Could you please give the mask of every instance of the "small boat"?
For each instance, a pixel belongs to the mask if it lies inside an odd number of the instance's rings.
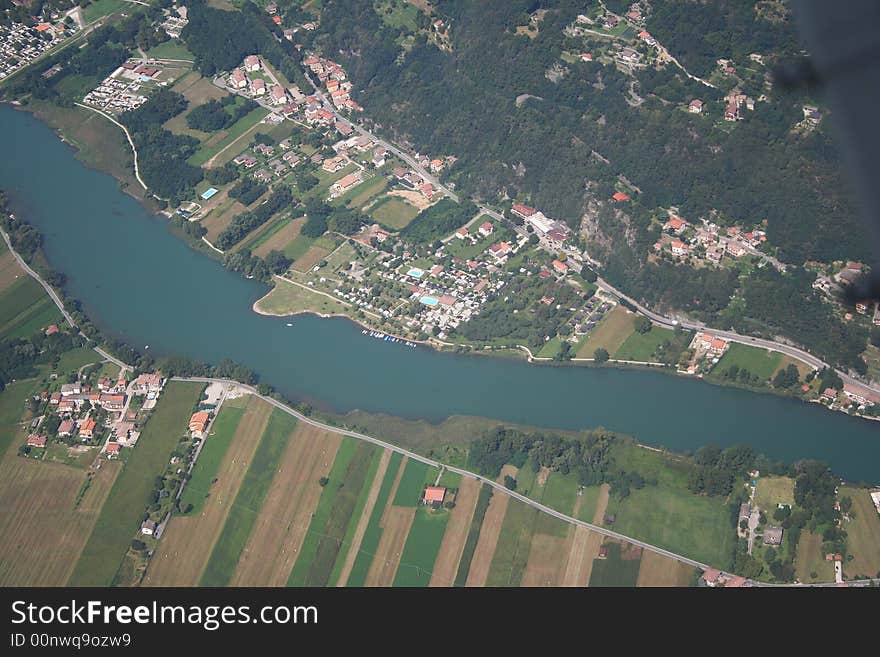
[[[287,327],[292,327],[293,325],[294,324],[289,322],[287,323],[286,324]]]
[[[149,349],[149,345],[145,345],[145,349]]]

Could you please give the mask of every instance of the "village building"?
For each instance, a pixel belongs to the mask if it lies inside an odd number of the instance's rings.
[[[427,505],[437,506],[441,506],[446,494],[446,487],[430,486],[425,489],[423,497],[423,503]]]
[[[29,434],[27,441],[27,446],[32,447],[44,448],[47,443],[47,437],[43,435]]]
[[[782,544],[783,531],[783,527],[773,526],[769,526],[765,528],[763,535],[763,541],[764,545],[778,546]]]
[[[259,57],[256,55],[250,55],[245,58],[244,62],[245,70],[248,72],[254,72],[259,71],[261,67],[261,63]]]
[[[690,101],[688,108],[689,112],[694,113],[701,113],[703,109],[703,101],[699,99],[694,99]]]

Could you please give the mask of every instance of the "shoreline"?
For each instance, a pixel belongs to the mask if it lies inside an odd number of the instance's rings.
[[[282,318],[306,314],[311,314],[323,319],[338,317],[345,318],[361,328],[381,332],[392,337],[433,349],[440,353],[454,353],[458,355],[475,355],[522,360],[532,365],[580,367],[595,366],[590,359],[572,359],[567,361],[543,360],[532,355],[530,350],[519,345],[497,347],[490,345],[462,345],[455,343],[439,343],[435,340],[420,340],[403,337],[372,326],[359,319],[345,313],[325,313],[309,310],[303,310],[282,314],[268,312],[257,308],[257,303],[271,292],[278,283],[270,282],[268,291],[252,304],[251,311],[261,316]],[[49,128],[61,142],[71,149],[76,159],[88,169],[111,176],[117,183],[118,189],[140,203],[149,214],[169,219],[169,212],[154,206],[147,195],[139,196],[130,190],[131,185],[121,178],[116,171],[111,171],[89,163],[80,156],[83,150],[64,134],[63,127],[52,123],[38,111],[15,101],[3,101],[14,109],[26,112]],[[715,386],[735,388],[761,394],[769,394],[806,403],[819,403],[815,400],[808,400],[770,388],[760,388],[739,385],[735,383],[710,380],[700,377],[701,381]],[[671,367],[647,362],[626,362],[610,360],[604,365],[622,369],[660,370],[664,374],[693,378],[679,373]],[[853,415],[842,410],[836,410],[852,417],[880,422],[880,418],[858,414]],[[189,241],[172,231],[175,238],[180,239],[195,253],[200,253]],[[446,347],[462,347],[464,351],[454,352]]]

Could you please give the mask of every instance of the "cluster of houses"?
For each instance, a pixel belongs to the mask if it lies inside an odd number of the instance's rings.
[[[334,106],[339,110],[363,111],[362,107],[350,98],[351,83],[347,78],[344,68],[340,65],[330,60],[310,54],[303,61],[303,65],[309,68],[312,73],[316,75],[320,83],[323,84]]]
[[[691,363],[686,369],[686,373],[691,374],[701,373],[710,370],[720,359],[729,348],[729,342],[721,337],[705,332],[696,332],[689,346],[694,351],[694,356]]]
[[[163,17],[160,27],[172,38],[179,38],[182,31],[188,23],[187,7],[174,5],[170,9],[166,8],[162,9]]]
[[[673,257],[682,260],[691,258],[713,265],[719,265],[724,257],[740,258],[748,254],[763,255],[756,249],[767,240],[764,230],[755,229],[747,231],[739,226],[731,226],[723,229],[716,224],[703,220],[697,227],[671,212],[662,227],[663,232],[658,240],[654,243],[653,248],[656,253],[670,252]]]
[[[141,62],[137,60],[129,60],[104,79],[96,88],[87,93],[84,99],[84,103],[115,115],[137,108],[147,101],[148,97],[144,92],[145,85],[156,82],[162,70],[149,62]]]
[[[20,68],[29,64],[49,49],[78,30],[77,25],[71,20],[66,23],[60,20],[60,15],[53,13],[48,16],[43,16],[34,26],[15,22],[5,25],[0,25],[0,80],[5,78]]]
[[[819,402],[827,405],[830,409],[834,410],[847,411],[852,410],[858,413],[863,413],[868,407],[876,404],[880,404],[880,395],[859,387],[846,383],[840,391],[834,388],[827,388],[820,393],[819,398]]]
[[[749,585],[747,580],[744,577],[725,574],[716,569],[709,568],[704,571],[701,578],[705,585],[710,587],[731,588],[737,588]]]
[[[278,111],[273,113],[289,117],[299,113],[299,109],[306,101],[306,97],[296,84],[286,89],[267,75],[263,76],[264,63],[257,54],[245,56],[242,66],[233,69],[226,81],[227,87],[235,93],[248,96],[261,103]]]
[[[78,440],[89,445],[97,440],[104,440],[103,451],[110,459],[118,455],[122,446],[133,446],[140,435],[135,423],[136,413],[128,410],[131,396],[145,396],[142,408],[153,409],[165,382],[159,373],[140,374],[130,385],[122,375],[116,380],[105,377],[98,377],[95,387],[80,381],[60,385],[60,389],[53,392],[42,391],[36,399],[41,403],[45,403],[46,412],[38,426],[45,426],[45,418],[51,415],[57,415],[59,422],[53,436],[43,433],[33,433],[28,436],[27,445],[31,447],[45,448],[51,438]],[[95,413],[98,408],[104,409],[106,415]]]
[[[233,163],[248,170],[252,169],[262,162],[266,165],[255,171],[252,176],[261,182],[268,183],[275,177],[283,176],[296,167],[302,162],[302,158],[293,148],[292,142],[289,138],[281,141],[278,145],[282,153],[275,158],[276,150],[274,146],[261,143],[255,143],[250,152],[245,152],[234,158]]]

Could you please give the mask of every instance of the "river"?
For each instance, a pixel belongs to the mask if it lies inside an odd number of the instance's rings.
[[[47,260],[68,277],[68,290],[102,329],[154,354],[179,354],[214,362],[227,357],[246,365],[285,395],[341,412],[354,409],[439,421],[453,414],[486,416],[510,422],[567,429],[604,427],[629,434],[644,443],[682,451],[708,444],[747,443],[771,458],[791,461],[807,457],[823,459],[845,478],[875,482],[880,480],[880,425],[790,399],[718,386],[652,371],[605,368],[536,366],[516,360],[438,353],[426,348],[413,349],[363,336],[360,328],[348,320],[299,316],[291,320],[253,314],[251,304],[266,292],[266,286],[240,278],[206,256],[194,252],[168,231],[165,218],[150,214],[141,204],[120,190],[114,177],[86,168],[44,123],[4,104],[0,108],[0,186],[9,194],[14,212],[42,230]]]

